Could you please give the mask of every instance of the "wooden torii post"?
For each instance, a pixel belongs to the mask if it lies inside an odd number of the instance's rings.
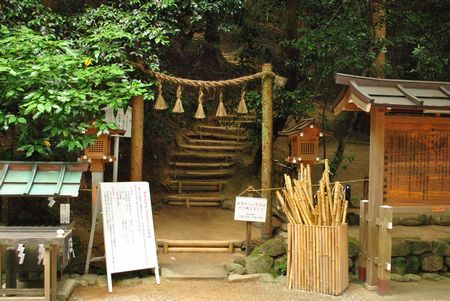
[[[261,177],[261,187],[267,200],[267,205],[266,222],[262,230],[262,237],[265,239],[272,237],[272,207],[271,192],[267,189],[272,188],[273,143],[273,88],[277,76],[273,73],[271,64],[267,63],[262,66],[262,72],[241,78],[225,81],[209,82],[205,81],[185,80],[171,77],[180,84],[184,84],[192,86],[199,86],[203,84],[210,86],[216,84],[222,87],[237,85],[242,81],[248,81],[262,78],[262,101],[263,105],[262,112],[262,154]],[[131,146],[131,181],[142,181],[143,148],[143,141],[144,105],[142,96],[133,97],[132,104],[133,111]],[[147,69],[141,64],[129,62],[130,64],[144,72],[158,78],[164,75]],[[278,76],[278,85],[284,85],[285,79]]]

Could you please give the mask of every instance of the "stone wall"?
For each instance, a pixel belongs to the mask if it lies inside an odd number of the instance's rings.
[[[403,238],[393,238],[392,245],[392,271],[392,280],[401,281],[420,281],[421,279],[436,280],[446,279],[450,277],[450,238],[446,239],[429,241],[419,239]],[[358,263],[359,243],[357,239],[349,238],[349,272],[356,275]]]

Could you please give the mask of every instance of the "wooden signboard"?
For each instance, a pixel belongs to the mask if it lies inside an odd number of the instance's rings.
[[[393,205],[426,205],[431,206],[450,205],[450,118],[430,117],[394,116],[386,116],[385,143],[384,170],[384,201]]]
[[[156,283],[159,284],[159,277],[156,247],[156,242],[154,232],[149,185],[147,182],[117,182],[115,183],[99,183],[99,192],[103,214],[103,220],[106,266],[107,268],[108,288],[109,292],[112,292],[112,283],[111,274],[121,272],[153,268],[155,269]]]

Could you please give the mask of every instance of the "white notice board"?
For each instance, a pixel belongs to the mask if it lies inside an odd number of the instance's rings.
[[[159,284],[159,278],[157,256],[151,205],[151,200],[149,186],[148,182],[115,182],[111,183],[100,183],[99,186],[103,215],[103,221],[106,263],[108,280],[108,290],[112,293],[112,287],[111,274],[121,272],[153,268],[155,269],[156,282]]]
[[[235,204],[235,211],[234,220],[242,221],[255,222],[265,222],[266,218],[267,202],[267,198],[245,197],[237,196]]]

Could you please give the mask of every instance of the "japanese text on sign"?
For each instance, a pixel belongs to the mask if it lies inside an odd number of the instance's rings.
[[[108,273],[113,273],[151,268],[157,267],[156,248],[151,207],[149,186],[147,182],[124,182],[120,183],[100,183],[100,187],[103,212],[104,232],[106,256]]]
[[[265,222],[266,218],[267,202],[266,198],[242,197],[236,197],[235,210],[234,220],[254,222]]]

